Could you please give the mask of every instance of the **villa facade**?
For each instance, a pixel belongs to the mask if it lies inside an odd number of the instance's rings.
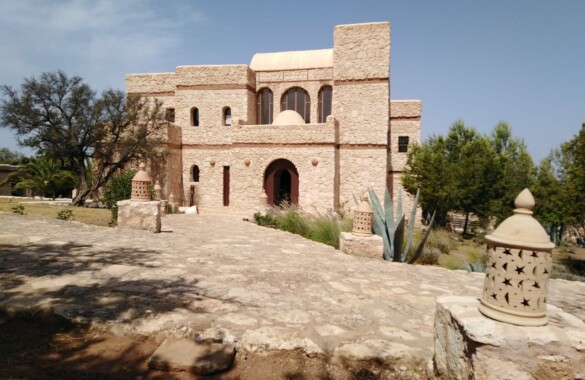
[[[410,144],[420,140],[421,101],[417,100],[390,100],[390,23],[369,23],[335,26],[334,43],[333,49],[256,54],[249,65],[214,65],[180,66],[172,73],[131,74],[126,77],[127,93],[157,98],[162,101],[169,121],[168,136],[169,155],[164,172],[153,176],[160,181],[166,196],[172,193],[181,205],[197,205],[203,210],[225,208],[240,212],[248,212],[268,204],[275,205],[285,202],[297,204],[305,210],[323,212],[354,207],[354,196],[360,196],[370,186],[381,196],[386,185],[397,195],[401,185],[400,179]]]

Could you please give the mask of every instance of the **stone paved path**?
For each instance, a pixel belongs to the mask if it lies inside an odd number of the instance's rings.
[[[336,357],[354,359],[375,358],[394,363],[421,366],[432,356],[433,328],[436,297],[442,295],[465,295],[480,296],[484,275],[431,267],[406,265],[349,256],[327,246],[284,232],[265,228],[233,218],[209,215],[172,215],[163,219],[163,233],[157,234],[104,228],[54,220],[0,213],[0,306],[30,307],[48,303],[58,312],[73,319],[92,321],[124,335],[143,334],[162,338],[169,335],[192,337],[235,343],[237,348],[252,351],[272,349],[303,349],[308,355],[322,353]],[[585,320],[585,283],[555,280],[550,283],[550,303]]]

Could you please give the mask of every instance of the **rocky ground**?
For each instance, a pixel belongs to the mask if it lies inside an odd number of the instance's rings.
[[[304,360],[318,360],[321,373],[334,373],[341,368],[353,368],[353,375],[360,373],[360,365],[370,371],[401,371],[405,376],[424,377],[426,364],[432,355],[433,327],[436,297],[442,295],[481,295],[483,275],[439,268],[391,263],[380,260],[348,256],[332,248],[285,232],[263,228],[235,218],[210,215],[171,215],[163,219],[163,232],[159,234],[113,229],[4,213],[0,217],[0,308],[22,310],[51,307],[57,313],[72,321],[89,323],[95,328],[130,339],[145,337],[158,342],[168,336],[185,337],[199,341],[233,344],[237,349],[236,364],[267,354],[277,363],[283,350]],[[585,321],[585,283],[554,280],[550,284],[550,302]],[[296,378],[312,378],[309,374]]]

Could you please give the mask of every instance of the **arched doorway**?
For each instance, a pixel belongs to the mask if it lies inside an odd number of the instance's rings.
[[[298,204],[299,187],[298,172],[295,166],[290,161],[283,159],[279,159],[272,162],[267,168],[264,175],[264,186],[268,199],[268,204],[277,206],[285,202],[291,204]]]

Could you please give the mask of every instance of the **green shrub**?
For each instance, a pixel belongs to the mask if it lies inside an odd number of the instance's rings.
[[[339,236],[342,231],[351,231],[352,227],[352,223],[351,219],[347,219],[336,216],[319,214],[315,216],[306,213],[295,207],[287,206],[282,209],[276,209],[265,214],[257,213],[254,214],[254,220],[258,225],[273,228],[279,229],[300,235],[306,238],[332,246],[339,249]]]
[[[19,204],[17,205],[12,207],[12,212],[17,214],[24,215],[25,213],[25,209],[23,204]]]
[[[284,211],[280,216],[278,223],[278,228],[292,233],[300,235],[304,237],[309,238],[311,234],[310,227],[310,217],[302,212],[295,208],[286,207]]]
[[[334,247],[339,250],[340,224],[334,219],[330,217],[323,215],[319,215],[312,220],[311,226],[310,239],[314,241],[320,242]]]
[[[255,213],[254,216],[254,220],[257,225],[273,228],[278,228],[278,220],[276,216],[274,214],[270,213],[263,214],[259,213]]]
[[[126,200],[131,198],[132,184],[132,179],[136,173],[136,171],[127,171],[112,177],[106,186],[102,200],[107,208],[111,211],[111,219],[109,225],[112,226],[116,226],[117,224],[118,209],[117,204],[118,201]]]
[[[69,207],[68,207],[59,211],[56,218],[59,220],[69,221],[70,220],[73,218],[73,209]]]

